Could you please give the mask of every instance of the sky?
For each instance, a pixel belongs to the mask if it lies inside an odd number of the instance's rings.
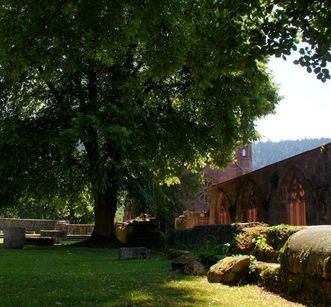
[[[285,61],[280,58],[272,58],[269,63],[269,68],[273,73],[275,81],[279,88],[279,92],[283,99],[277,106],[275,114],[269,115],[262,119],[256,122],[256,128],[262,137],[261,141],[265,141],[269,139],[273,141],[302,139],[305,138],[316,138],[327,137],[331,138],[331,79],[324,83],[317,79],[314,73],[308,73],[305,68],[293,64],[294,56],[291,56]]]

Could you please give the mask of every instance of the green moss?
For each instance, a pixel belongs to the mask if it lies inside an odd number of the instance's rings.
[[[279,257],[280,251],[290,236],[303,228],[299,226],[283,225],[278,225],[276,226],[258,226],[245,229],[238,233],[235,239],[236,248],[239,253],[252,254],[256,256],[258,260],[266,261],[277,262]]]

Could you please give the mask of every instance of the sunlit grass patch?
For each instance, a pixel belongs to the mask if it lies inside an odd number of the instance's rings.
[[[35,247],[29,246],[21,250],[12,250],[4,249],[0,245],[0,265],[1,269],[0,280],[1,293],[0,300],[0,306],[143,306],[275,306],[295,306],[296,304],[291,303],[275,295],[270,294],[255,286],[230,287],[219,284],[209,284],[205,277],[199,277],[185,276],[171,270],[169,260],[159,254],[152,254],[151,259],[131,261],[118,261],[118,250],[61,246],[49,247]]]

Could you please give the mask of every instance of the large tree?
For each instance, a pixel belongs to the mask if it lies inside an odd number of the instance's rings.
[[[323,82],[330,77],[325,65],[330,59],[330,9],[328,1],[275,1],[261,0],[239,1],[225,0],[213,1],[171,0],[162,1],[52,0],[9,0],[0,2],[0,85],[1,89],[0,130],[0,187],[2,203],[13,203],[28,195],[47,197],[58,195],[71,197],[86,187],[92,190],[95,212],[95,225],[92,241],[114,241],[113,222],[119,193],[146,176],[161,181],[173,176],[184,167],[193,168],[206,161],[221,165],[225,163],[235,147],[256,138],[254,120],[273,111],[278,96],[266,70],[266,58],[271,55],[287,57],[300,39],[307,44],[300,51],[297,63],[312,69]]]

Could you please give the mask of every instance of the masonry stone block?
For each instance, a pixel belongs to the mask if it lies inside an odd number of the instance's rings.
[[[13,227],[9,228],[5,228],[4,231],[4,248],[9,249],[21,249],[24,247],[25,239],[25,228],[19,227]]]
[[[146,259],[150,258],[150,250],[144,247],[125,247],[119,249],[119,260],[129,260]]]

